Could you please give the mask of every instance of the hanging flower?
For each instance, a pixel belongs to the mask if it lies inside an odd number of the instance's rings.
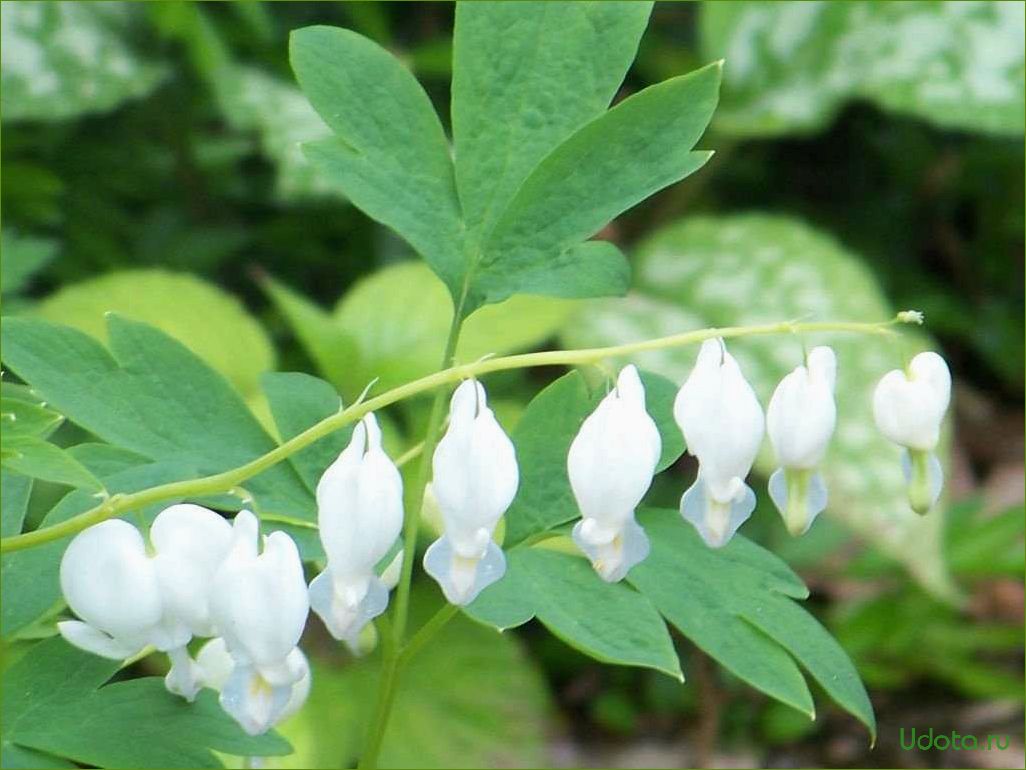
[[[809,353],[806,365],[798,366],[781,381],[774,392],[767,410],[766,428],[780,467],[770,476],[768,492],[782,516],[789,532],[795,536],[804,534],[827,503],[827,490],[821,475],[815,470],[822,460],[836,424],[836,408],[834,398],[836,371],[836,357],[831,347],[819,346]]]
[[[221,689],[220,700],[222,707],[251,735],[263,733],[279,720],[291,697],[294,686],[305,674],[294,653],[305,625],[309,609],[307,590],[298,550],[293,540],[283,532],[274,532],[263,539],[263,552],[258,554],[259,524],[252,512],[243,510],[235,517],[231,549],[214,578],[211,589],[211,614],[218,632],[234,662],[234,668]]]
[[[375,567],[388,553],[401,533],[403,522],[402,480],[398,470],[382,449],[381,433],[373,414],[368,414],[356,427],[349,445],[321,477],[316,490],[320,536],[328,561],[327,568],[311,581],[309,591],[311,607],[322,619],[333,637],[344,641],[355,653],[359,649],[358,638],[362,628],[386,609],[388,602],[388,590],[376,574]]]
[[[647,536],[635,520],[635,510],[651,483],[661,452],[661,439],[656,425],[646,410],[644,386],[635,367],[631,364],[621,370],[615,387],[583,422],[569,449],[567,467],[570,484],[582,516],[572,531],[573,540],[588,557],[599,576],[610,583],[621,580],[633,566],[648,556],[650,546]]]
[[[722,339],[704,341],[694,369],[679,391],[674,403],[674,416],[684,436],[689,452],[699,459],[698,479],[684,494],[681,501],[681,513],[685,519],[694,525],[705,542],[713,548],[725,545],[743,522],[748,519],[755,507],[755,494],[744,482],[758,452],[764,429],[763,413],[756,397],[734,358],[726,349]]]
[[[220,515],[197,505],[181,504],[164,509],[155,519],[150,529],[151,554],[137,529],[123,520],[107,520],[78,534],[65,551],[60,568],[61,588],[70,608],[84,621],[62,621],[57,628],[68,642],[95,654],[114,659],[131,657],[150,644],[169,655],[172,665],[164,683],[171,692],[192,700],[200,688],[186,646],[193,636],[209,636],[212,632],[208,594],[209,582],[230,547],[231,527]]]
[[[909,484],[909,504],[917,513],[924,514],[937,502],[943,485],[943,470],[934,452],[939,440],[941,424],[950,402],[951,382],[950,372],[943,358],[934,352],[924,352],[915,356],[904,371],[893,370],[884,375],[876,387],[873,398],[873,409],[876,425],[886,438],[904,448],[902,456],[903,469]]]
[[[225,687],[234,672],[236,664],[223,638],[218,637],[210,640],[200,649],[195,662],[201,684],[220,693]],[[288,655],[287,664],[291,670],[301,672],[300,678],[291,685],[291,690],[285,706],[274,717],[269,713],[259,714],[251,723],[258,728],[264,724],[273,727],[298,711],[305,703],[309,695],[311,684],[311,674],[308,660],[299,647],[295,647]],[[273,703],[273,699],[266,699],[261,703],[268,704]],[[256,734],[264,731],[256,728]]]
[[[502,551],[492,540],[494,529],[515,497],[519,478],[514,446],[488,407],[484,387],[474,380],[466,380],[456,389],[451,400],[449,426],[434,452],[432,490],[442,517],[445,532],[428,549],[424,558],[424,568],[439,584],[450,604],[467,605],[486,587],[501,578],[507,566]]]

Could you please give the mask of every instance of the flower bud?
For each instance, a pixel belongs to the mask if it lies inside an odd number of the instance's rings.
[[[505,556],[492,539],[495,527],[515,497],[519,476],[514,446],[488,407],[485,389],[476,380],[466,380],[456,389],[451,400],[449,424],[433,455],[432,490],[442,517],[443,535],[428,548],[424,558],[424,568],[439,584],[450,604],[468,605],[483,589],[501,578],[506,570]]]
[[[251,735],[260,734],[282,722],[301,708],[308,698],[311,685],[311,673],[307,658],[299,648],[295,646],[287,658],[287,666],[294,672],[299,672],[299,678],[290,686],[287,700],[284,707],[276,708],[274,689],[263,687],[255,678],[252,668],[244,669],[245,677],[249,679],[247,686],[254,688],[261,700],[248,710],[241,712],[245,721],[239,723]],[[222,638],[215,638],[208,641],[199,651],[195,663],[201,684],[220,693],[227,687],[237,669],[235,661]]]
[[[661,452],[661,439],[656,425],[646,410],[644,386],[635,367],[630,365],[621,370],[615,387],[583,422],[569,449],[567,467],[570,484],[582,516],[572,531],[573,540],[589,558],[600,577],[609,582],[618,581],[649,554],[649,540],[635,519],[635,510],[651,484]]]
[[[376,574],[375,567],[387,554],[401,533],[403,522],[402,480],[398,470],[382,449],[381,433],[373,414],[369,414],[356,426],[350,443],[320,479],[316,491],[320,536],[328,561],[327,568],[311,582],[309,589],[311,608],[321,617],[331,634],[355,651],[359,634],[364,625],[387,609],[388,591]]]
[[[951,378],[947,365],[941,356],[932,352],[924,352],[915,356],[904,371],[893,370],[884,375],[874,391],[873,409],[876,425],[883,435],[906,450],[902,457],[903,468],[909,483],[909,497],[911,506],[917,513],[924,514],[934,505],[940,494],[943,484],[943,471],[939,461],[933,453],[939,440],[941,424],[950,402]]]
[[[769,478],[769,493],[781,514],[790,533],[796,536],[806,533],[817,515],[827,506],[826,484],[815,470],[822,460],[836,423],[836,409],[834,398],[836,371],[836,358],[832,348],[821,346],[813,349],[808,356],[807,366],[798,366],[782,380],[773,393],[766,415],[767,432],[780,466]]]
[[[192,637],[212,634],[208,597],[210,581],[230,546],[231,526],[218,514],[196,505],[182,504],[168,507],[157,516],[149,530],[153,553],[149,555],[140,533],[125,521],[111,520],[90,528],[74,538],[61,561],[61,585],[70,607],[87,622],[66,621],[57,625],[68,642],[100,655],[117,659],[130,657],[149,644],[169,654],[172,666],[164,682],[171,692],[192,700],[200,688],[186,646]]]
[[[758,452],[764,429],[762,409],[752,389],[741,372],[736,360],[726,349],[722,339],[704,341],[694,369],[679,391],[674,403],[674,417],[684,436],[688,451],[699,460],[698,478],[681,499],[681,515],[695,526],[705,542],[713,548],[725,545],[743,522],[748,519],[755,507],[755,494],[744,482]]]
[[[309,607],[301,560],[295,542],[285,532],[275,532],[264,538],[264,551],[258,554],[259,524],[253,513],[243,510],[235,518],[231,550],[215,576],[212,586],[211,616],[235,663],[233,672],[221,691],[220,702],[223,708],[252,735],[263,732],[279,719],[291,696],[293,685],[301,679],[303,671],[295,665],[293,654],[304,628]]]

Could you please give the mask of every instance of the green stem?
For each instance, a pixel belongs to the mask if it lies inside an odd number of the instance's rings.
[[[575,366],[590,365],[607,358],[626,356],[641,352],[694,344],[717,337],[732,338],[790,333],[846,332],[892,336],[894,320],[879,323],[837,322],[800,323],[789,321],[769,324],[705,329],[624,345],[563,351],[557,350],[492,358],[469,364],[453,366],[394,388],[370,399],[356,403],[321,421],[265,454],[237,468],[197,479],[178,481],[127,494],[117,493],[90,510],[57,524],[33,531],[0,539],[0,552],[5,553],[40,545],[74,534],[96,523],[146,505],[177,498],[190,498],[223,493],[280,462],[332,432],[358,420],[368,413],[400,401],[461,380],[494,372],[538,366],[560,365]],[[424,456],[429,459],[434,447],[425,445]]]
[[[404,556],[400,580],[397,587],[393,615],[392,642],[383,652],[382,673],[375,710],[359,763],[360,770],[374,770],[394,701],[400,666],[401,651],[406,627],[418,528],[426,487],[431,475],[431,465],[445,411],[447,388],[439,388],[435,394],[420,457],[420,464],[414,486],[407,488],[403,537]],[[452,366],[462,324],[462,308],[457,306],[450,328],[441,366],[444,372]]]
[[[420,628],[400,651],[398,658],[398,667],[400,671],[447,623],[455,617],[459,610],[457,605],[446,604]]]

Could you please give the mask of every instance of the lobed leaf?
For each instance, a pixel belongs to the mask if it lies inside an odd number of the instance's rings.
[[[155,768],[222,767],[213,751],[243,756],[273,756],[290,752],[289,744],[273,733],[255,737],[248,736],[216,703],[216,695],[205,689],[192,705],[168,692],[161,680],[155,676],[103,685],[116,672],[120,664],[73,648],[60,637],[37,643],[6,672],[2,697],[5,719],[2,728],[3,740],[10,744],[97,767],[138,767]]]

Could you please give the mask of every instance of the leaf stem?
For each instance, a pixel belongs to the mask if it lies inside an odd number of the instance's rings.
[[[445,411],[447,388],[438,388],[435,393],[427,428],[420,453],[420,463],[414,486],[407,488],[403,537],[404,558],[393,611],[391,644],[383,650],[382,670],[374,716],[369,728],[359,763],[360,770],[371,770],[376,767],[379,754],[395,697],[407,619],[418,528],[426,487],[430,477],[433,454],[438,441]],[[442,371],[449,371],[454,359],[463,319],[462,307],[457,307],[454,313],[442,359]]]
[[[820,322],[808,323],[789,321],[766,324],[702,329],[623,345],[571,350],[557,350],[498,357],[461,365],[454,365],[357,403],[321,421],[270,451],[239,467],[205,477],[168,483],[132,493],[116,493],[93,508],[58,524],[0,539],[0,552],[7,553],[40,545],[74,534],[92,525],[139,507],[174,498],[191,498],[225,492],[282,461],[325,436],[360,419],[368,413],[400,401],[462,380],[494,372],[538,366],[562,365],[573,366],[590,365],[607,358],[626,356],[641,352],[694,344],[717,337],[732,338],[781,334],[836,332],[881,335],[895,335],[891,326],[902,321],[894,319],[886,322]],[[435,447],[426,443],[422,453],[428,462]],[[444,393],[435,400],[444,401]]]

